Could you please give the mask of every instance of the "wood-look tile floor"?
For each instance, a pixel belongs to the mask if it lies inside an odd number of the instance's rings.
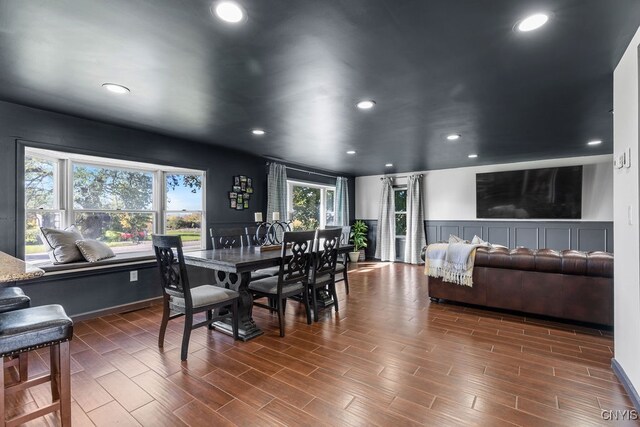
[[[266,334],[249,342],[235,342],[226,335],[201,328],[192,335],[188,362],[181,363],[178,357],[183,323],[171,321],[164,350],[156,347],[161,306],[77,323],[72,344],[73,426],[142,425],[146,426],[361,425],[395,426],[424,425],[536,425],[613,425],[602,418],[602,409],[632,409],[630,401],[610,367],[613,344],[611,332],[455,305],[430,303],[422,267],[383,263],[361,263],[350,272],[351,294],[346,297],[343,284],[339,284],[340,313],[324,311],[320,322],[308,326],[299,303],[290,302],[286,315],[286,338],[278,337],[277,317],[255,307],[253,317]],[[13,414],[45,404],[49,397],[47,384],[11,398],[8,411]],[[49,362],[45,351],[32,356],[30,367],[32,376],[43,371]],[[57,414],[33,421],[29,425],[59,425]]]

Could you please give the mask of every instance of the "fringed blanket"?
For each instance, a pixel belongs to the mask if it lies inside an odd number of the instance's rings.
[[[475,258],[476,248],[482,245],[459,243],[437,243],[428,246],[425,255],[425,274],[431,277],[440,278],[444,281],[472,287],[473,283],[473,269]]]

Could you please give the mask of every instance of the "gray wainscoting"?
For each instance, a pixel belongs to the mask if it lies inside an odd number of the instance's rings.
[[[428,244],[447,240],[450,234],[457,235],[467,240],[471,240],[476,235],[489,242],[515,248],[520,246],[535,249],[547,248],[556,250],[573,249],[584,251],[602,251],[613,252],[613,222],[567,221],[502,221],[471,220],[467,221],[424,221]],[[368,235],[369,245],[366,251],[367,258],[374,258],[377,230],[377,220],[364,220],[369,227]]]
[[[489,242],[506,246],[510,248],[523,247],[538,249],[546,248],[558,250],[571,249],[583,251],[613,251],[613,222],[553,221],[425,221],[427,243],[432,243],[447,240],[451,233],[470,241],[476,235]]]

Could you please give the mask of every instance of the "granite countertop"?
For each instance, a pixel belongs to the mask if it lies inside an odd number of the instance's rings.
[[[12,282],[37,278],[43,275],[44,271],[41,269],[28,264],[21,260],[0,251],[0,283]]]

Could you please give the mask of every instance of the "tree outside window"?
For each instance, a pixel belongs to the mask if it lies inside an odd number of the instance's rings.
[[[406,220],[406,200],[407,190],[402,188],[394,189],[395,201],[395,212],[396,236],[406,236],[406,231],[407,227]]]
[[[288,181],[288,201],[289,218],[292,222],[291,225],[293,230],[313,230],[334,224],[335,218],[335,187],[325,186],[317,184],[305,183],[293,181]]]

